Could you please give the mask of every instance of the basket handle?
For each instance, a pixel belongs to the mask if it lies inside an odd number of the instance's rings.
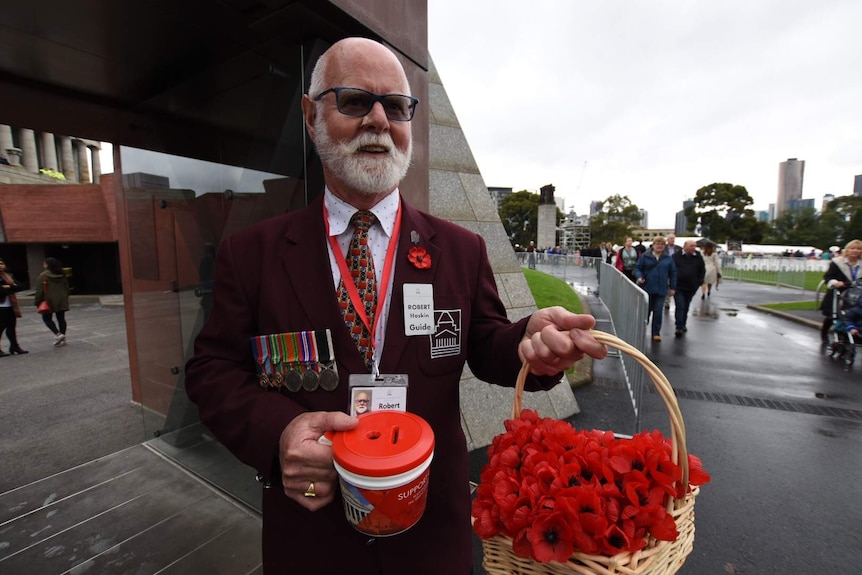
[[[594,330],[588,332],[599,342],[625,353],[634,359],[642,366],[653,382],[664,403],[669,415],[671,431],[672,461],[681,467],[682,472],[681,484],[687,489],[689,482],[689,466],[684,421],[672,386],[660,369],[645,355],[641,351],[615,336],[605,332]],[[530,365],[526,361],[522,366],[516,381],[511,418],[516,419],[520,416],[523,406],[523,395],[526,379],[530,372]]]

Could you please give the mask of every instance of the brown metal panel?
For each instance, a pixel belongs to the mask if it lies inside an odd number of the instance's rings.
[[[388,0],[330,0],[333,4],[338,6],[377,34],[394,48],[415,62],[426,71],[429,67],[427,44],[427,0],[410,0],[399,2]]]

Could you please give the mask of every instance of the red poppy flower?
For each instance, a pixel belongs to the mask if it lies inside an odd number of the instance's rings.
[[[418,247],[413,247],[409,249],[408,256],[409,261],[416,267],[419,269],[429,269],[431,266],[431,257],[424,248]]]
[[[553,560],[564,562],[573,554],[573,545],[571,531],[567,521],[562,513],[551,513],[536,520],[528,530],[527,537],[533,548],[533,556],[537,561],[546,562]]]
[[[505,421],[506,433],[496,436],[488,450],[489,462],[482,471],[472,507],[475,532],[483,539],[501,534],[511,537],[514,553],[539,561],[566,561],[575,549],[590,554],[610,555],[644,549],[649,537],[673,542],[679,535],[675,521],[667,510],[668,497],[682,497],[688,489],[711,480],[698,458],[689,455],[690,485],[680,485],[681,468],[672,461],[672,444],[657,431],[645,432],[628,439],[615,437],[612,432],[575,430],[567,423],[548,418],[539,418],[535,411],[525,409],[519,418]]]

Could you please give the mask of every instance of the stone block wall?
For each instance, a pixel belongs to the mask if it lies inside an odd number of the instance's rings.
[[[511,320],[520,319],[536,310],[536,305],[474,157],[434,64],[430,61],[429,74],[429,179],[430,183],[429,206],[431,213],[456,223],[481,235],[487,243],[488,253],[495,275],[498,290]],[[462,422],[470,450],[487,446],[496,435],[504,431],[503,421],[509,417],[513,396],[513,389],[493,386],[479,380],[466,367],[462,379],[461,402]],[[578,407],[570,387],[564,381],[551,391],[525,394],[525,407],[536,409],[544,416],[564,418],[577,412]]]

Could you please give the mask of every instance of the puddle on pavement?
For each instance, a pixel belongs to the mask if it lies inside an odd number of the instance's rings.
[[[570,286],[580,295],[588,296],[597,294],[597,292],[593,286],[575,282],[568,282]]]

